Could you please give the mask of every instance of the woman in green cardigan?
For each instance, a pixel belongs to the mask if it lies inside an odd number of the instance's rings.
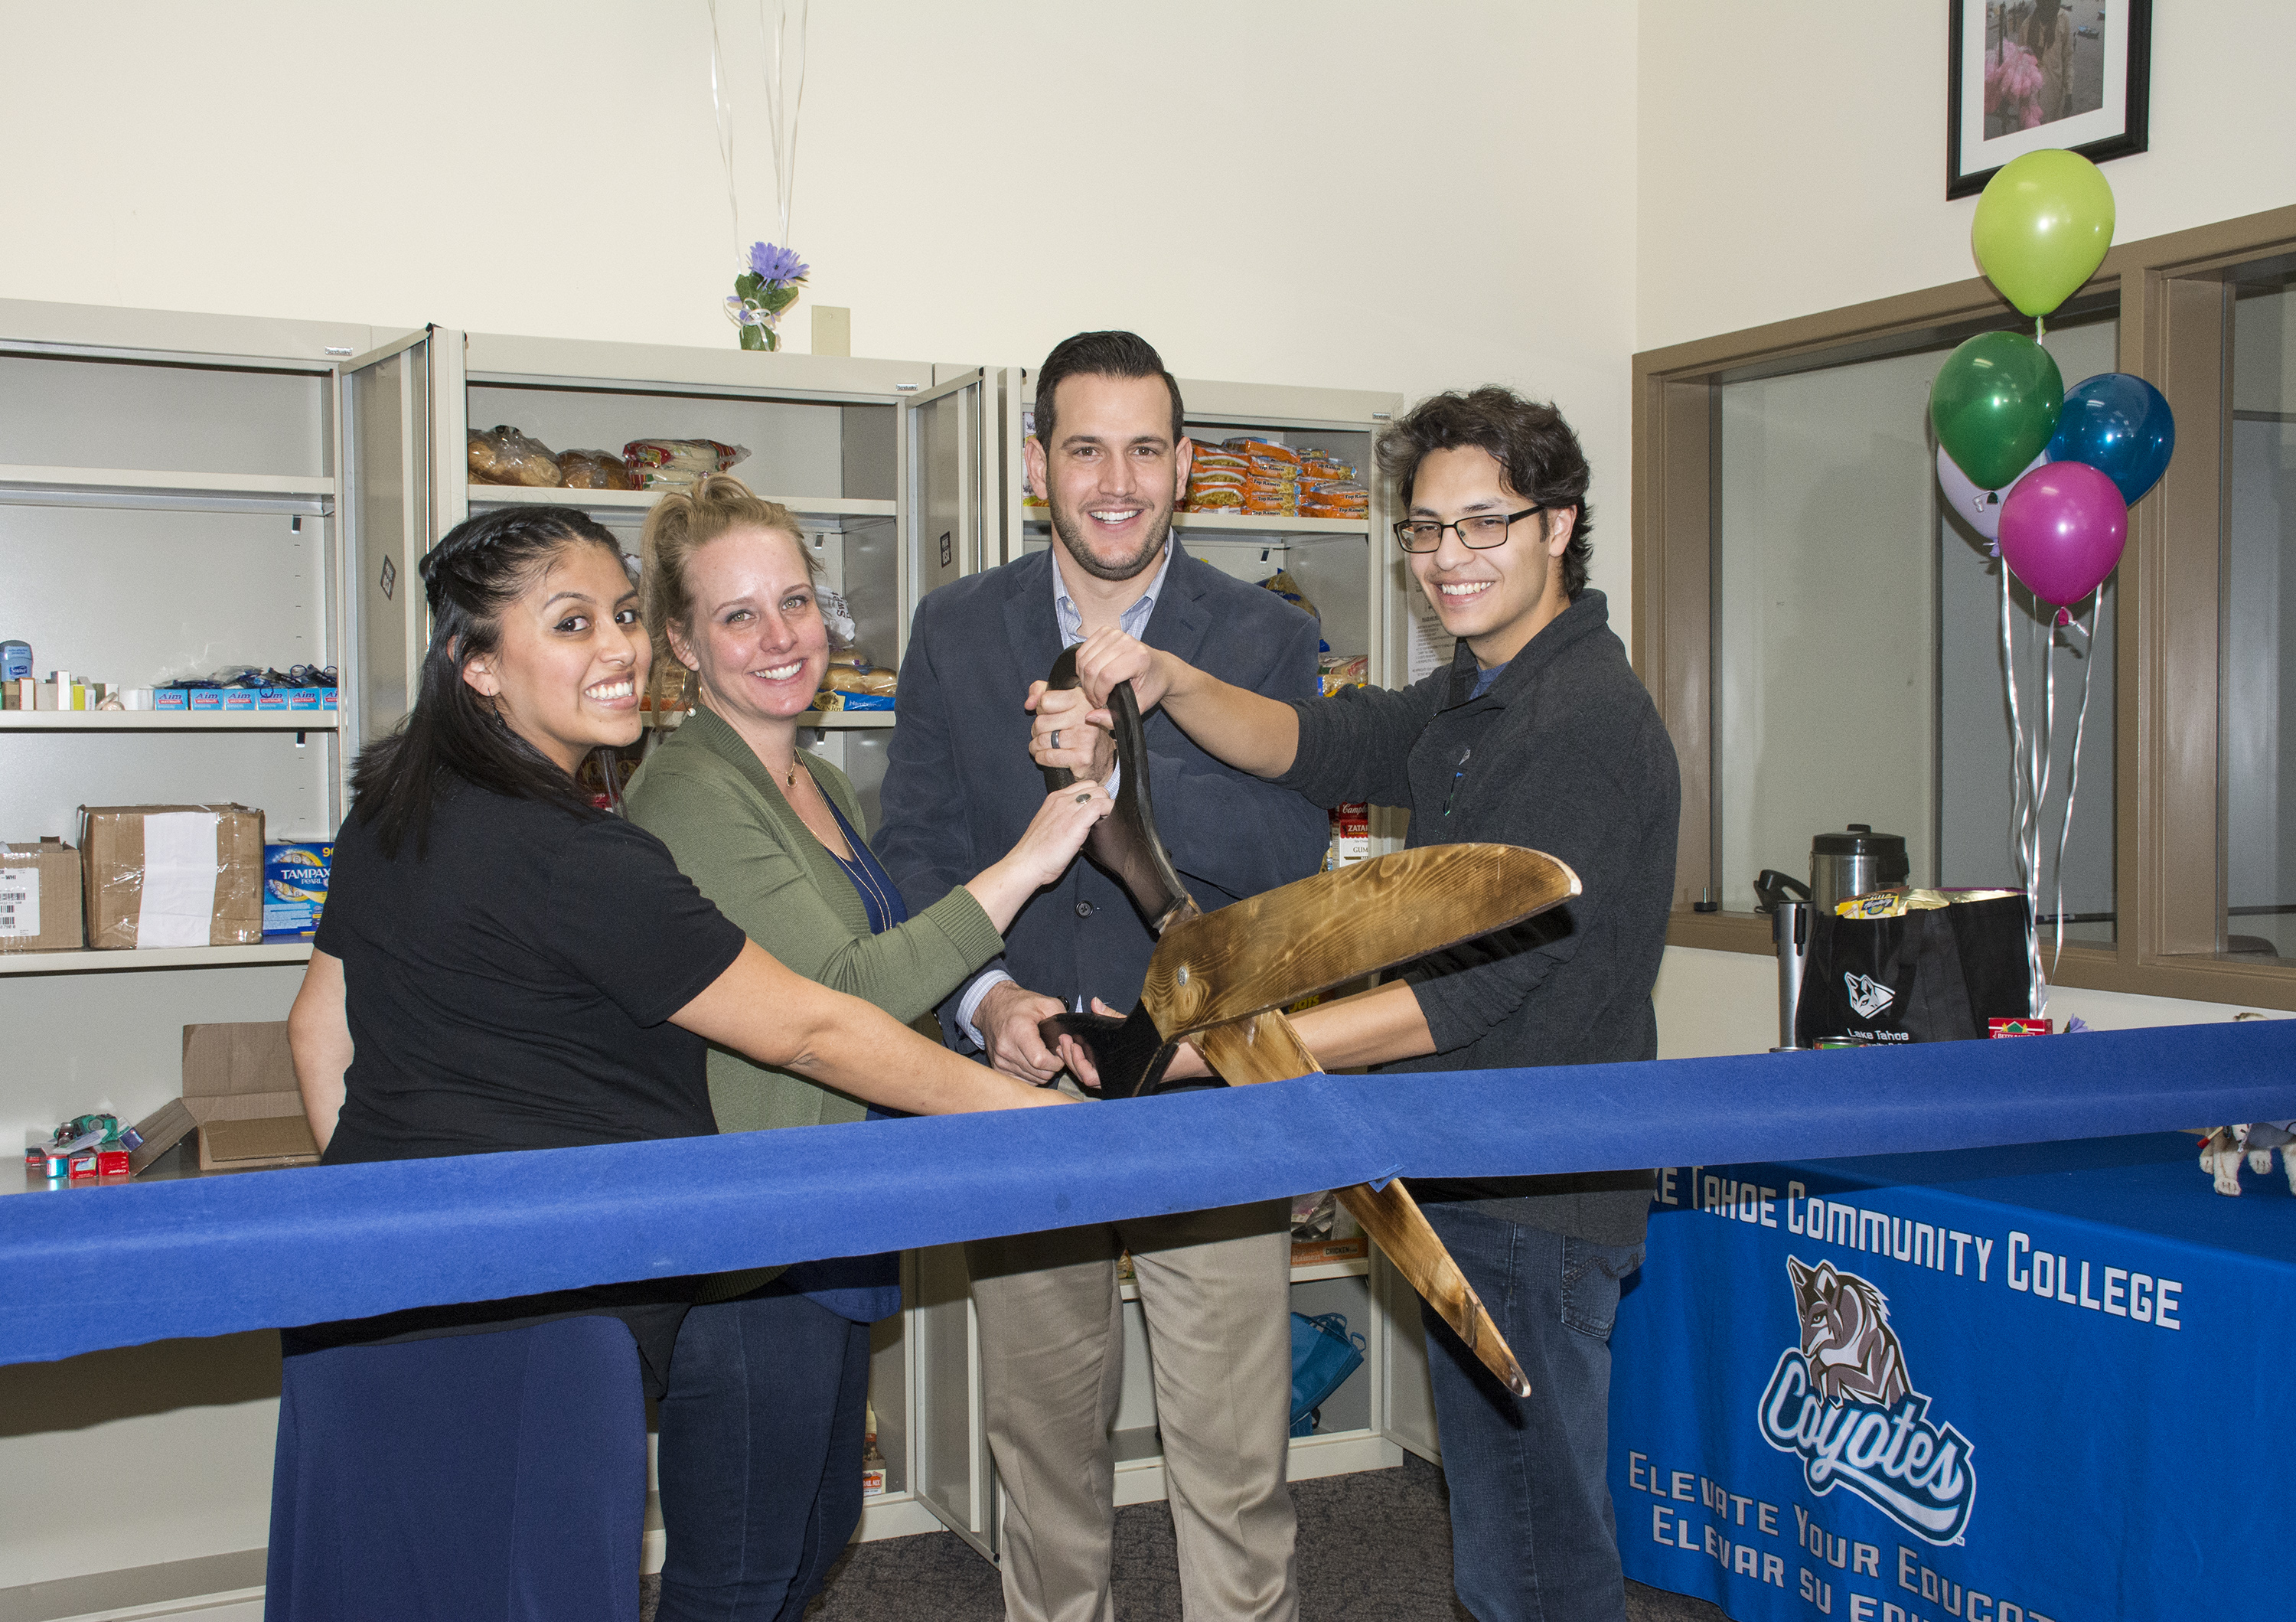
[[[645,618],[660,659],[674,659],[698,678],[698,709],[649,758],[625,794],[629,818],[663,840],[685,874],[730,919],[793,971],[862,998],[906,1021],[925,1014],[1004,949],[1001,932],[1032,892],[1060,876],[1111,802],[1096,783],[1051,794],[1013,852],[914,918],[867,848],[855,791],[836,766],[798,748],[797,732],[827,668],[830,636],[815,593],[816,563],[791,513],[722,473],[662,498],[648,514],[643,539]],[[897,1257],[876,1256],[721,1277],[681,1329],[660,1407],[660,1487],[668,1542],[658,1618],[798,1618],[859,1520],[870,1323],[899,1308]],[[861,1101],[713,1046],[707,1060],[709,1095],[720,1132],[861,1121],[869,1111]]]

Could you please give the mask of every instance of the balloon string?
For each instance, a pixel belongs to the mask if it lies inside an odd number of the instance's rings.
[[[2034,876],[2034,918],[2041,912],[2041,845],[2048,837],[2048,779],[2055,774],[2057,761],[2057,627],[2046,617],[2041,622],[2041,785],[2034,798],[2032,822],[2032,872]],[[2060,856],[2057,872],[2057,951],[2064,951],[2064,864]],[[2042,990],[2031,1012],[2038,1019],[2048,1010],[2048,990]],[[2041,967],[2041,935],[2034,930],[2034,971]],[[2036,986],[2049,986],[2036,974]]]
[[[2035,816],[2032,830],[2035,882],[2035,913],[2038,920],[2038,883],[2045,832],[2046,799],[2054,768],[2054,661],[2057,642],[2054,622],[2042,617],[2038,621],[2042,642],[2040,654],[2044,680],[2043,722],[2037,750],[2038,772]],[[2038,927],[2033,939],[2037,995],[2032,1012],[2037,1019],[2046,1012],[2048,982],[2039,976]],[[2062,938],[2062,864],[2057,876],[2059,904],[2055,929],[2061,951]]]
[[[775,0],[774,25],[769,35],[765,21],[764,0],[758,0],[758,20],[761,51],[769,60],[770,69],[765,89],[771,123],[781,246],[790,248],[798,130],[802,103],[807,62],[806,39],[810,0],[800,0],[798,16],[795,57],[797,80],[785,118],[783,109],[785,46],[789,19],[784,0]]]
[[[2077,794],[2081,750],[2094,672],[2096,629],[2101,610],[2101,585],[2093,592],[2080,699],[2070,763],[2065,803],[2057,850],[2056,938],[2051,970],[2053,982],[2063,946],[2064,903],[2064,867],[2070,823]]]
[[[722,54],[716,0],[708,0],[710,26],[710,88],[721,159],[728,194],[729,214],[737,266],[746,267],[746,256],[742,241],[734,159],[734,142],[731,112],[726,94],[721,86]]]
[[[2026,738],[2020,700],[2010,573],[2005,562],[2001,567],[2001,628],[2003,664],[2012,733],[2010,758],[2013,795],[2013,852],[2021,889],[2029,901],[2026,930],[2030,981],[2038,971],[2037,906],[2029,856],[2028,824],[2032,813]],[[2034,1011],[2029,999],[2029,1014]],[[2037,984],[2031,993],[2038,996]]]

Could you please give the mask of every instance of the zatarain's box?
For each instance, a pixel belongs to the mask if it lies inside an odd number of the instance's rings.
[[[263,913],[265,935],[311,936],[319,922],[327,897],[332,843],[269,843],[265,845]]]

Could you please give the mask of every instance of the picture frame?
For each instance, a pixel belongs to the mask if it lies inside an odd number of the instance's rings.
[[[2003,165],[2030,151],[2063,147],[2099,163],[2148,150],[2152,0],[1950,0],[1947,198],[1977,194]]]

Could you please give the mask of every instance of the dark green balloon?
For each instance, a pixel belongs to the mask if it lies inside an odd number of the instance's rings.
[[[2064,387],[2057,364],[2035,339],[2013,332],[1989,332],[1967,340],[1950,354],[1932,385],[1929,411],[1940,446],[1979,489],[1999,489],[2007,487],[2050,442],[2063,406]]]

